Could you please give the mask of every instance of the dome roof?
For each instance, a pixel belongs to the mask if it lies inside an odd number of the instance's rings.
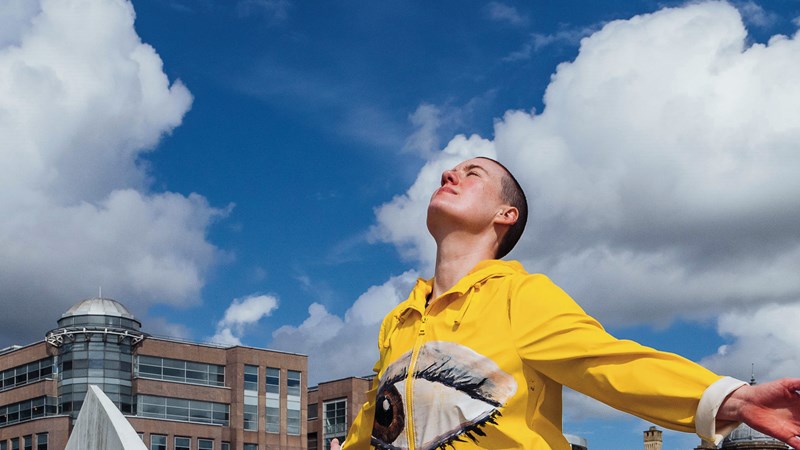
[[[723,448],[726,443],[755,442],[760,442],[771,441],[780,442],[779,440],[758,431],[745,424],[742,424],[732,431],[723,441]]]
[[[127,319],[136,320],[134,316],[130,313],[124,305],[112,299],[106,298],[90,298],[77,303],[67,310],[61,317],[64,318],[72,316],[97,315],[122,317]]]

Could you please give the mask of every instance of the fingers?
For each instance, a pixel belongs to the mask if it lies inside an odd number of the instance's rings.
[[[786,443],[796,450],[800,450],[800,437],[796,436],[793,436],[785,441]]]
[[[778,381],[782,384],[788,389],[795,391],[799,391],[800,389],[800,378],[787,378],[779,380]]]

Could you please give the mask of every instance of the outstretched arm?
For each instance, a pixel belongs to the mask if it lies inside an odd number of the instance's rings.
[[[716,416],[717,421],[743,422],[756,430],[774,437],[786,443],[796,450],[800,450],[800,393],[800,378],[787,378],[756,385],[745,385],[735,390],[724,400],[719,409]]]

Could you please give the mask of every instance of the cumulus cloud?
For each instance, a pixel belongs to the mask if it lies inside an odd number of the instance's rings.
[[[228,211],[210,206],[202,196],[150,192],[151,180],[140,157],[180,124],[193,99],[181,81],[170,82],[164,73],[161,59],[152,47],[142,42],[135,31],[133,6],[126,0],[43,0],[39,2],[11,2],[12,8],[0,12],[0,24],[17,23],[18,27],[2,28],[0,39],[0,197],[0,210],[5,218],[0,224],[0,293],[6,313],[0,319],[0,343],[27,343],[41,338],[44,332],[55,325],[52,314],[39,314],[43,311],[63,311],[82,298],[90,297],[100,285],[140,316],[152,303],[191,304],[197,300],[207,270],[219,258],[219,250],[205,239],[209,225]],[[16,317],[30,318],[22,324]]]
[[[800,70],[800,43],[797,36],[774,36],[765,44],[750,44],[740,11],[725,2],[706,2],[611,22],[582,40],[578,57],[558,66],[545,95],[542,114],[511,110],[495,123],[493,138],[456,136],[424,166],[408,192],[377,208],[373,237],[395,245],[402,254],[430,273],[435,248],[424,227],[426,204],[443,168],[478,154],[496,157],[514,171],[528,194],[531,210],[527,233],[512,255],[533,272],[546,272],[606,325],[666,325],[675,320],[717,320],[719,333],[732,343],[702,362],[715,370],[748,379],[751,361],[763,381],[795,373],[800,359],[797,329],[786,321],[800,313],[800,281],[795,272],[800,263],[800,153],[796,144],[800,139],[800,88],[795,79]],[[594,408],[589,400],[569,393],[565,400],[593,416],[608,416],[608,410]]]
[[[346,312],[343,318],[329,312],[322,304],[314,303],[308,308],[309,315],[300,326],[284,326],[273,332],[273,340],[267,347],[305,354],[309,356],[309,381],[310,385],[323,381],[356,375],[369,375],[378,355],[376,343],[381,320],[392,308],[406,298],[417,277],[416,271],[408,271],[400,275],[390,278],[386,283],[372,287],[362,294]]]
[[[278,308],[278,298],[268,295],[252,295],[247,297],[239,299],[234,299],[231,304],[226,310],[222,319],[217,323],[216,330],[216,334],[208,339],[212,342],[227,345],[241,345],[241,338],[245,332],[247,327],[255,324],[263,318],[271,315],[273,311]]]
[[[800,365],[800,330],[788,321],[800,315],[800,303],[782,305],[771,304],[742,311],[734,311],[723,314],[718,322],[718,330],[722,336],[730,337],[734,343],[724,346],[717,354],[707,357],[702,363],[722,373],[729,373],[746,380],[751,376],[751,369],[757,380],[767,381],[783,377],[797,376],[797,369]]]

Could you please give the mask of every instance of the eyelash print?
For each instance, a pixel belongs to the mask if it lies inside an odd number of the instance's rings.
[[[454,433],[451,437],[444,436],[445,441],[431,450],[447,450],[448,446],[451,450],[455,450],[454,442],[468,442],[463,438],[466,437],[475,444],[478,444],[478,439],[475,435],[481,436],[482,437],[487,435],[481,430],[488,424],[496,425],[497,423],[495,419],[502,415],[497,409],[489,415],[489,416]]]
[[[449,362],[449,361],[442,361],[431,364],[424,369],[417,372],[416,377],[430,381],[440,383],[463,392],[473,398],[487,403],[495,407],[502,406],[492,398],[488,398],[480,393],[480,389],[486,382],[486,378],[481,378],[475,382],[467,382],[463,381],[463,375],[461,375],[453,368],[441,367]]]
[[[452,342],[432,341],[422,346],[418,353],[415,372],[409,377],[408,371],[411,361],[411,351],[407,352],[388,366],[384,372],[376,397],[375,414],[371,445],[378,450],[403,450],[409,447],[406,431],[406,413],[413,414],[415,421],[415,446],[421,450],[455,450],[458,442],[478,442],[486,433],[483,429],[489,425],[496,425],[501,413],[499,409],[513,396],[517,389],[517,384],[513,377],[500,369],[494,362],[466,347]],[[412,383],[411,390],[415,398],[411,412],[405,396],[408,388],[407,383]]]

